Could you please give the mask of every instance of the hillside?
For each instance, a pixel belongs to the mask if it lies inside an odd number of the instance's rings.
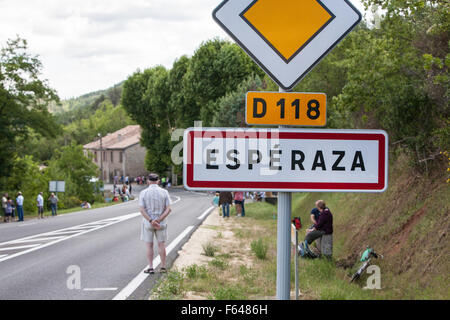
[[[434,169],[424,173],[415,172],[410,169],[405,156],[397,157],[391,153],[389,180],[389,188],[385,193],[377,194],[347,193],[307,194],[297,195],[294,199],[293,216],[301,215],[304,222],[309,220],[308,214],[317,198],[324,199],[333,213],[334,219],[334,254],[336,265],[343,275],[348,273],[358,259],[359,254],[368,244],[384,255],[384,259],[375,263],[380,266],[382,286],[380,296],[384,298],[445,299],[450,298],[449,281],[450,266],[448,258],[450,254],[448,234],[450,227],[450,193],[446,170],[447,156],[443,155],[434,163]]]
[[[88,93],[78,97],[64,100],[63,99],[59,105],[53,104],[55,103],[49,105],[49,111],[57,117],[59,123],[66,124],[76,120],[89,118],[90,114],[95,112],[103,101],[108,100],[116,107],[120,102],[123,84],[123,81],[109,88]]]
[[[382,194],[344,193],[294,193],[292,216],[301,216],[303,223],[299,236],[300,241],[304,239],[305,229],[310,226],[309,213],[317,199],[324,199],[334,215],[334,247],[333,260],[321,259],[299,259],[299,277],[300,299],[448,299],[450,295],[449,270],[449,248],[448,231],[450,226],[449,211],[450,195],[445,164],[448,160],[446,155],[437,160],[431,173],[412,172],[405,157],[397,157],[391,153],[390,162],[389,189]],[[246,218],[236,218],[234,206],[228,219],[219,218],[215,209],[182,249],[169,274],[151,293],[151,299],[276,299],[277,257],[277,222],[274,218],[277,207],[264,202],[245,204]],[[364,290],[368,275],[364,274],[358,282],[349,283],[350,276],[359,266],[359,254],[367,245],[371,245],[378,252],[384,255],[384,259],[374,261],[381,271],[381,290]],[[294,264],[292,258],[291,273],[291,299],[294,299]]]

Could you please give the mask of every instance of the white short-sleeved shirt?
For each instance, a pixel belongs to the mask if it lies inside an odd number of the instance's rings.
[[[44,200],[42,196],[40,194],[39,196],[38,194],[37,199],[38,206],[41,206],[41,208],[44,204]]]
[[[16,200],[17,205],[19,206],[23,206],[24,198],[22,195],[19,195]]]
[[[152,184],[147,188],[140,192],[139,199],[139,206],[143,207],[152,220],[158,219],[160,216],[170,204],[170,199],[168,191],[159,187],[158,185]],[[166,220],[160,222],[161,227],[166,225]],[[147,220],[143,219],[145,224]]]

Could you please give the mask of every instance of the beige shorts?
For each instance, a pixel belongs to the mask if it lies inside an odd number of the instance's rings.
[[[150,223],[146,220],[145,219],[142,223],[141,232],[141,240],[148,243],[153,243],[153,240],[156,236],[157,242],[161,243],[162,242],[166,242],[168,238],[167,229],[167,225],[163,226],[161,226],[161,228],[157,230],[152,227]]]

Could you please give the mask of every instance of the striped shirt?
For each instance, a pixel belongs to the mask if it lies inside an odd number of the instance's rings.
[[[152,220],[158,219],[165,210],[170,204],[170,199],[168,191],[159,187],[159,186],[155,184],[151,184],[149,187],[140,192],[139,199],[139,206],[144,208],[146,212]],[[166,220],[162,220],[160,224],[162,226],[166,225]],[[146,221],[144,218],[144,222]]]

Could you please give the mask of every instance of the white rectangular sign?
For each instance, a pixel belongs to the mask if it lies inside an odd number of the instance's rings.
[[[52,192],[65,192],[65,181],[50,181],[49,184],[49,191]]]
[[[185,131],[184,142],[184,184],[187,189],[196,190],[248,190],[294,192],[326,191],[331,192],[384,192],[387,187],[387,173],[388,138],[385,131],[379,130],[267,129],[211,128],[190,128]]]

